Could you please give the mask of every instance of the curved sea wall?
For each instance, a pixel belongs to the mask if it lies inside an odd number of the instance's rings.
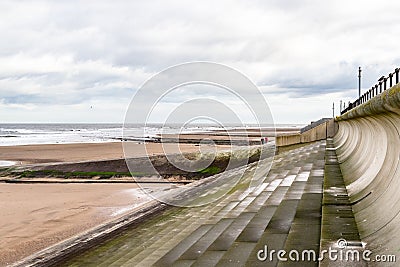
[[[400,260],[400,240],[399,236],[400,230],[400,83],[390,89],[375,97],[369,101],[349,111],[336,119],[339,126],[338,131],[334,137],[336,151],[346,186],[352,205],[354,215],[362,241],[367,243],[367,248],[375,254],[397,255],[397,259]]]

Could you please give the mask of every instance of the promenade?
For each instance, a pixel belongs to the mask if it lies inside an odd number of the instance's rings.
[[[237,186],[221,199],[201,207],[187,208],[170,208],[157,216],[123,233],[118,237],[69,261],[65,265],[74,266],[237,266],[276,266],[278,262],[276,257],[262,261],[256,255],[268,245],[268,250],[314,250],[318,255],[320,248],[323,189],[326,145],[326,141],[318,141],[278,154],[275,158],[270,172],[266,173],[260,186],[248,190],[246,179],[241,180]],[[279,266],[319,266],[317,261],[287,262],[279,261]]]

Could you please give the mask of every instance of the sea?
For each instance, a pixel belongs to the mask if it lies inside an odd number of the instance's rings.
[[[132,124],[126,125],[115,123],[88,124],[78,123],[53,123],[49,124],[41,123],[6,123],[0,125],[0,146],[15,146],[20,145],[43,144],[88,143],[111,142],[119,141],[123,139],[146,140],[154,138],[159,134],[167,134],[188,133],[205,132],[225,129],[227,130],[232,129],[243,128],[243,125],[224,125],[224,128],[214,125],[201,124],[197,125],[190,125],[182,127],[181,125],[147,124]],[[302,125],[290,124],[283,124],[279,125],[275,125],[275,127],[298,127]],[[250,124],[245,127],[255,127]]]

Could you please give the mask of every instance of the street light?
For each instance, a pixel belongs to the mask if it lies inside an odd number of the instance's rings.
[[[359,80],[358,86],[359,85],[358,91],[359,93],[359,99],[361,95],[361,67],[359,67],[358,74],[359,72],[358,76]]]

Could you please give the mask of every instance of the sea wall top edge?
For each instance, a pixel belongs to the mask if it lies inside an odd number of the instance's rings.
[[[358,118],[363,117],[376,115],[384,113],[393,113],[400,114],[400,82],[389,89],[374,97],[369,101],[358,106],[354,108],[342,115],[335,118],[336,121],[340,121]]]

